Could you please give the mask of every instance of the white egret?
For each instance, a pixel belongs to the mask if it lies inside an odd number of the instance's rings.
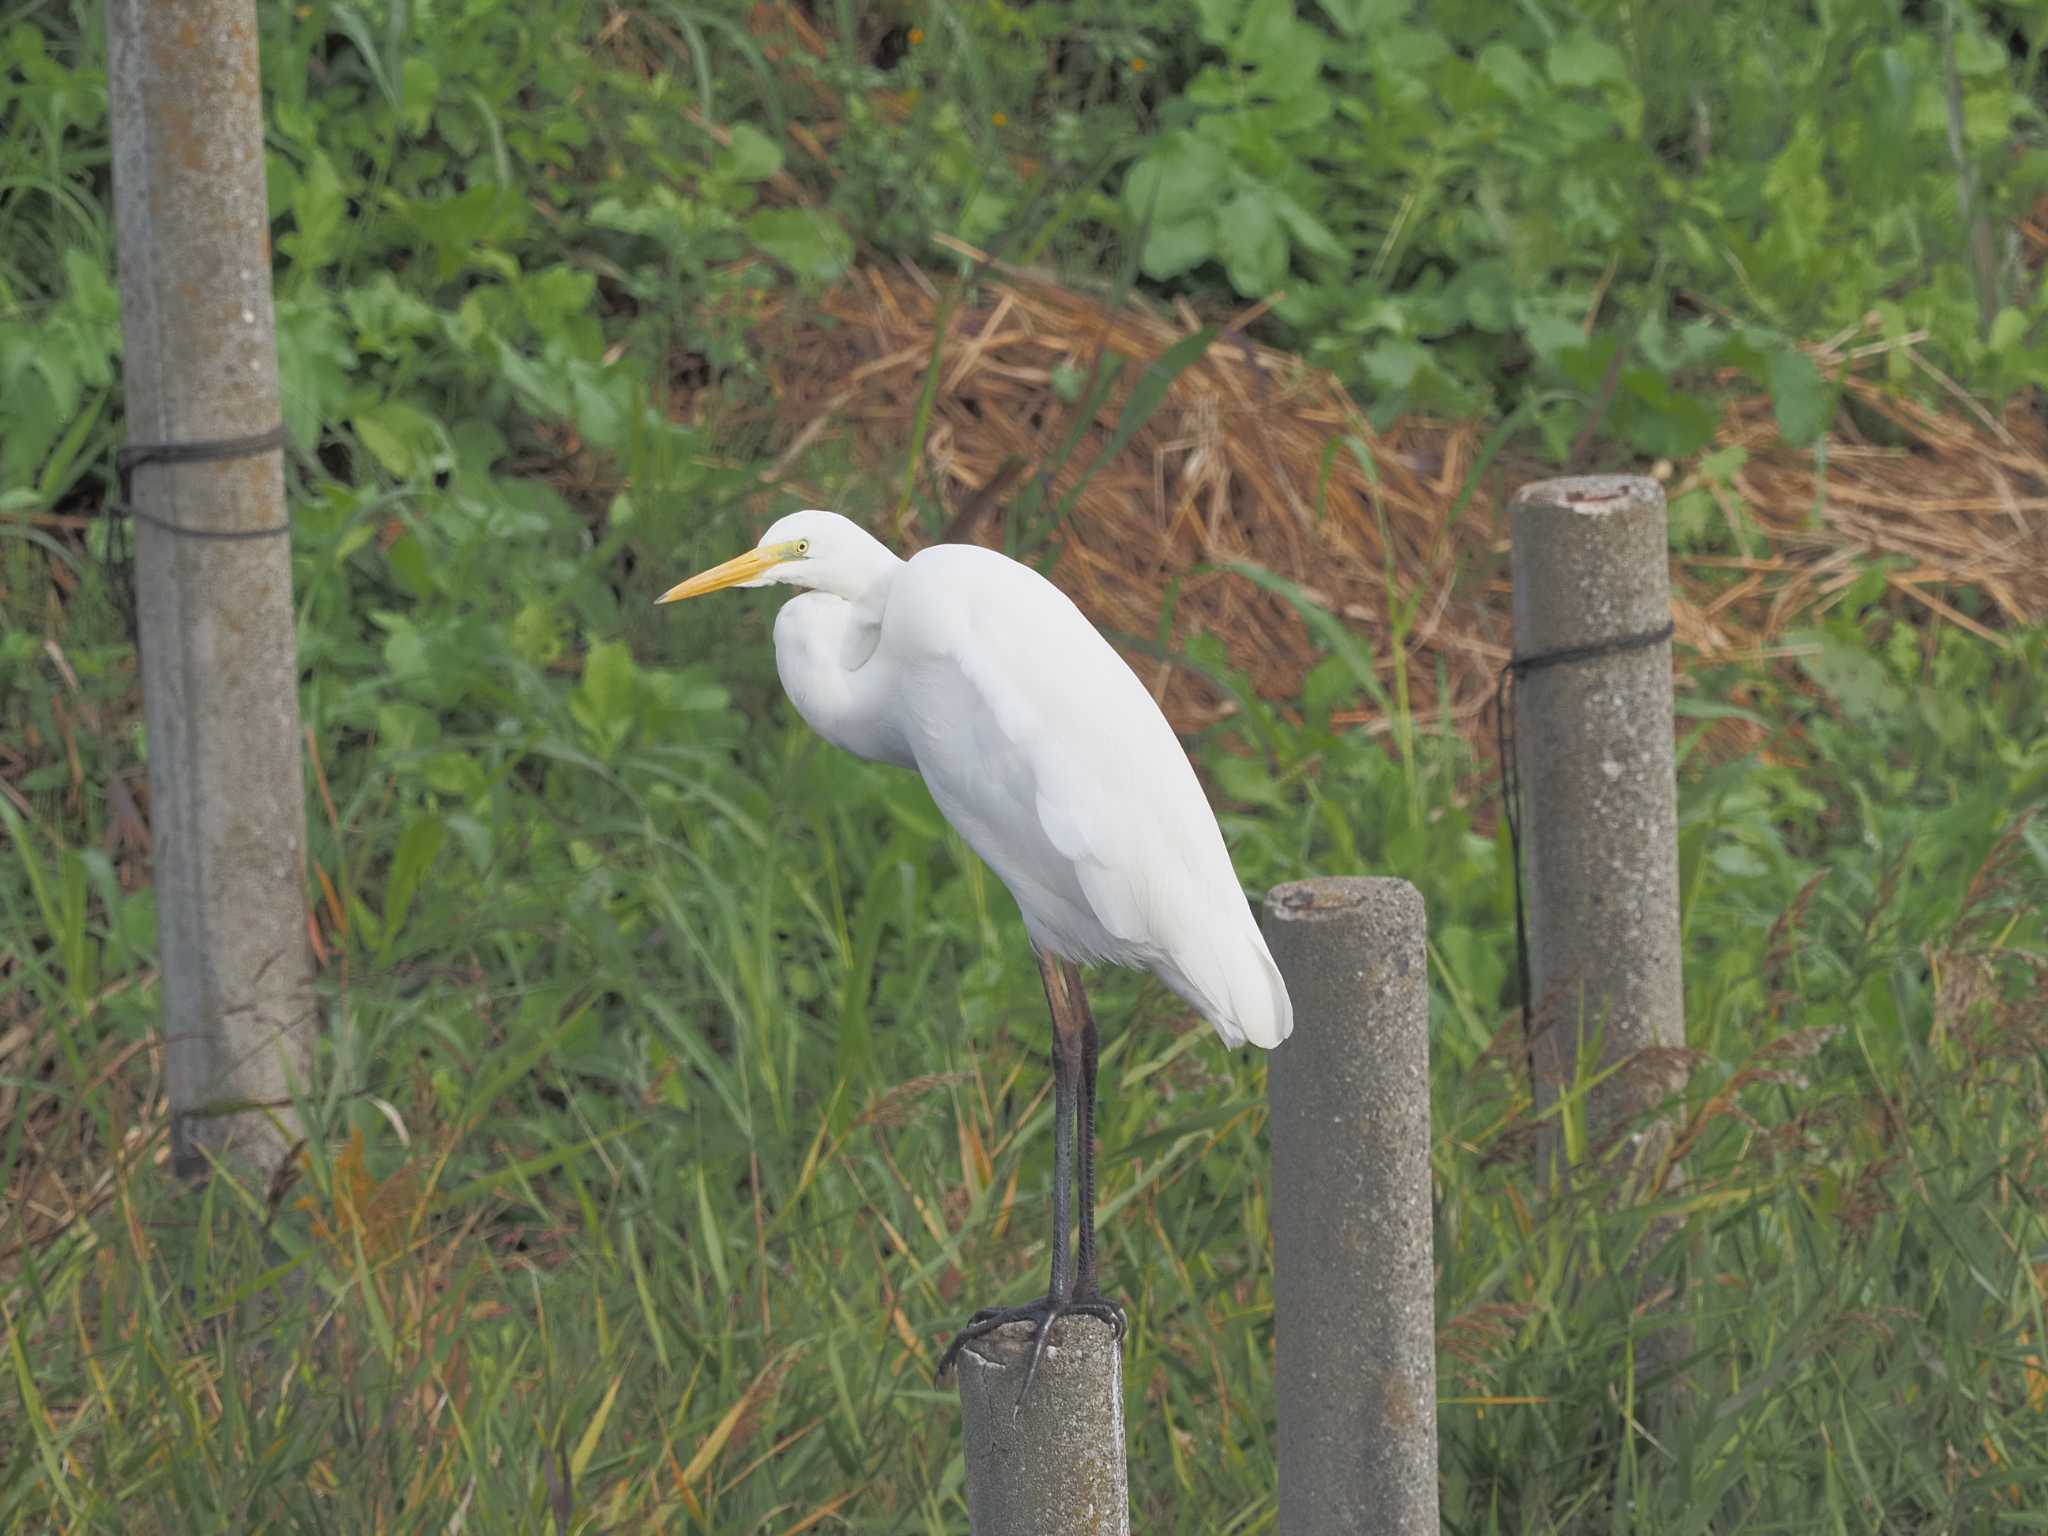
[[[777,520],[754,549],[672,587],[658,601],[668,603],[728,588],[782,584],[807,589],[780,609],[774,631],[779,676],[790,699],[817,734],[858,756],[917,769],[944,816],[1013,893],[1036,951],[1052,1019],[1056,1117],[1051,1280],[1047,1296],[1026,1306],[978,1310],[941,1359],[941,1376],[967,1340],[1011,1320],[1034,1322],[1041,1352],[1053,1320],[1067,1312],[1097,1316],[1122,1333],[1123,1309],[1099,1295],[1095,1277],[1093,1137],[1098,1037],[1075,965],[1103,961],[1150,971],[1209,1020],[1227,1045],[1277,1046],[1293,1027],[1289,996],[1235,876],[1221,833],[1187,757],[1151,696],[1126,663],[1063,593],[1032,569],[979,546],[935,545],[904,561],[846,517],[810,509]],[[1069,1186],[1078,1176],[1078,1254],[1069,1262]]]

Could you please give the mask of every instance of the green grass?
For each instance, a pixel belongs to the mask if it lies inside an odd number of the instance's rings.
[[[289,1189],[176,1191],[164,1171],[153,896],[124,797],[144,782],[133,659],[92,511],[119,420],[97,6],[27,5],[0,14],[0,613],[0,1158],[10,1197],[0,1221],[0,1523],[11,1529],[957,1531],[965,1526],[956,1411],[929,1369],[965,1311],[1041,1285],[1050,1143],[1042,1002],[1013,906],[904,773],[858,765],[809,738],[774,688],[765,598],[655,614],[653,592],[745,538],[757,467],[747,438],[669,419],[663,395],[677,353],[748,401],[748,306],[850,248],[767,197],[771,166],[806,167],[779,138],[765,56],[719,7],[634,8],[619,31],[578,3],[264,9],[313,838],[325,1034],[302,1175]],[[1192,656],[1238,696],[1239,714],[1196,744],[1248,889],[1311,871],[1404,874],[1430,908],[1444,1510],[1456,1531],[1980,1529],[2029,1519],[2048,1466],[2043,1190],[2048,859],[2045,638],[1925,631],[1889,607],[1879,571],[1769,669],[1697,668],[1686,693],[1681,825],[1690,1047],[1684,1186],[1624,1205],[1599,1167],[1545,1200],[1527,1173],[1532,1122],[1510,1035],[1510,889],[1487,776],[1442,721],[1412,718],[1328,622],[1331,655],[1286,704],[1257,699],[1210,646]],[[1133,1319],[1125,1357],[1138,1529],[1258,1532],[1273,1524],[1271,1309],[1262,1065],[1227,1055],[1157,986],[1104,976],[1103,1260]],[[1026,120],[1042,55],[936,25],[928,93],[976,106],[905,136],[855,123],[826,210],[864,238],[910,242],[988,193],[969,172],[985,108]],[[1692,1412],[1677,1417],[1631,1388],[1632,1353],[1688,1329]],[[1063,225],[1038,206],[1020,237],[1076,258],[1111,240],[1101,205]],[[1102,72],[1082,105],[1092,140],[1151,131]],[[1388,746],[1328,723],[1364,695],[1389,718]],[[868,66],[846,46],[817,72],[864,87]],[[686,109],[760,129],[719,145]],[[1728,756],[1731,712],[1764,743]],[[1670,1299],[1640,1310],[1642,1265]]]
[[[958,1529],[961,1513],[955,1410],[928,1382],[934,1351],[967,1306],[1039,1285],[1048,1146],[1040,1006],[1014,913],[906,775],[849,764],[768,708],[676,707],[654,672],[624,673],[635,713],[610,739],[587,672],[576,690],[507,684],[511,742],[470,752],[484,782],[450,792],[447,747],[384,750],[314,846],[322,868],[358,871],[348,958],[324,972],[332,1029],[306,1178],[270,1210],[258,1191],[177,1197],[156,1170],[151,988],[103,992],[146,962],[95,855],[57,847],[58,816],[9,823],[32,896],[10,887],[11,1006],[38,1042],[6,1135],[9,1165],[88,1207],[60,1232],[54,1192],[9,1217],[8,1519],[65,1526],[439,1527],[461,1508],[490,1529],[545,1525],[552,1455],[573,1468],[569,1504],[591,1528],[786,1529],[822,1507],[859,1529]],[[1414,875],[1432,907],[1445,1506],[1458,1529],[1714,1528],[1968,1528],[2043,1471],[2040,1172],[2043,825],[2013,815],[2048,783],[2038,641],[2018,660],[1948,636],[1925,672],[1878,674],[1908,702],[1860,723],[1789,696],[1777,744],[1801,760],[1688,765],[1683,800],[1693,1071],[1685,1190],[1645,1209],[1609,1209],[1597,1176],[1544,1206],[1527,1175],[1523,1086],[1490,1040],[1505,963],[1499,845],[1470,830],[1457,745],[1423,729],[1407,769],[1356,738],[1267,720],[1266,806],[1228,817],[1251,884],[1309,869],[1392,868]],[[1129,1301],[1132,1487],[1151,1528],[1254,1529],[1271,1520],[1270,1288],[1260,1066],[1227,1057],[1154,988],[1108,984],[1103,1245],[1112,1285]],[[1673,1425],[1629,1400],[1629,1351],[1679,1321],[1694,1329],[1696,1414]],[[375,923],[394,849],[427,816],[450,830],[395,936]],[[1641,1318],[1629,1256],[1657,1215],[1682,1221],[1652,1274],[1688,1277],[1668,1313]],[[1941,678],[1978,701],[1931,728]]]

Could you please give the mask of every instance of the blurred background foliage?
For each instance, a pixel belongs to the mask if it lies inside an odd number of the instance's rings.
[[[909,778],[823,749],[779,699],[763,600],[656,616],[653,592],[743,542],[794,493],[770,482],[759,315],[877,259],[958,272],[935,233],[1090,284],[1221,311],[1285,291],[1256,332],[1335,372],[1377,422],[1416,410],[1486,420],[1533,453],[1625,465],[1697,454],[1734,390],[1767,391],[1785,441],[1824,450],[1836,388],[1798,345],[1863,327],[1902,396],[1994,412],[2034,398],[2044,373],[2042,4],[1404,4],[1404,0],[776,6],[426,0],[260,6],[312,827],[306,865],[329,1029],[298,1183],[179,1197],[164,1178],[144,730],[104,521],[121,420],[101,7],[0,3],[0,1151],[10,1195],[0,1225],[0,1512],[20,1529],[960,1530],[965,1522],[954,1410],[928,1372],[963,1311],[1037,1286],[1049,1146],[1041,1000],[1013,907]],[[1445,1515],[1452,1530],[1978,1529],[2032,1518],[2048,1468],[2041,1147],[2048,692],[2039,630],[1943,625],[1899,601],[1875,560],[1779,652],[1698,667],[1682,700],[1681,826],[1691,1064],[1688,1184],[1647,1207],[1616,1206],[1596,1173],[1542,1201],[1525,1164],[1530,1112],[1513,1045],[1509,882],[1488,762],[1452,721],[1411,716],[1356,649],[1336,644],[1294,698],[1264,698],[1202,639],[1189,652],[1237,707],[1193,741],[1249,891],[1309,871],[1402,874],[1430,908]],[[1259,1531],[1274,1517],[1262,1064],[1229,1057],[1157,986],[1105,975],[1104,1255],[1128,1305],[1132,1479],[1140,1529]],[[1690,1325],[1695,1412],[1659,1421],[1619,1368],[1650,1330]],[[1643,1315],[1629,1261],[1662,1216],[1670,1309]],[[1715,725],[1739,717],[1752,748],[1717,752]]]

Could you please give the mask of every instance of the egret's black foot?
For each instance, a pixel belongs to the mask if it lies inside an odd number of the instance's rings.
[[[1062,1315],[1076,1314],[1094,1317],[1110,1326],[1115,1340],[1120,1342],[1127,1329],[1127,1316],[1122,1304],[1104,1297],[1092,1288],[1076,1295],[1065,1307]]]
[[[1030,1390],[1054,1322],[1062,1316],[1079,1315],[1093,1317],[1107,1324],[1119,1342],[1128,1326],[1124,1308],[1092,1291],[1063,1301],[1049,1294],[1024,1305],[999,1308],[985,1308],[977,1311],[944,1352],[935,1375],[941,1381],[953,1366],[965,1344],[1011,1322],[1028,1322],[1035,1326],[1035,1342],[1025,1380],[1018,1397],[1020,1406]]]

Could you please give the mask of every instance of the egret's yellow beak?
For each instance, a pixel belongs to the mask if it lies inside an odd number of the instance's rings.
[[[683,600],[737,585],[756,578],[788,558],[781,549],[761,549],[757,548],[695,575],[668,590],[655,601],[660,604]]]

